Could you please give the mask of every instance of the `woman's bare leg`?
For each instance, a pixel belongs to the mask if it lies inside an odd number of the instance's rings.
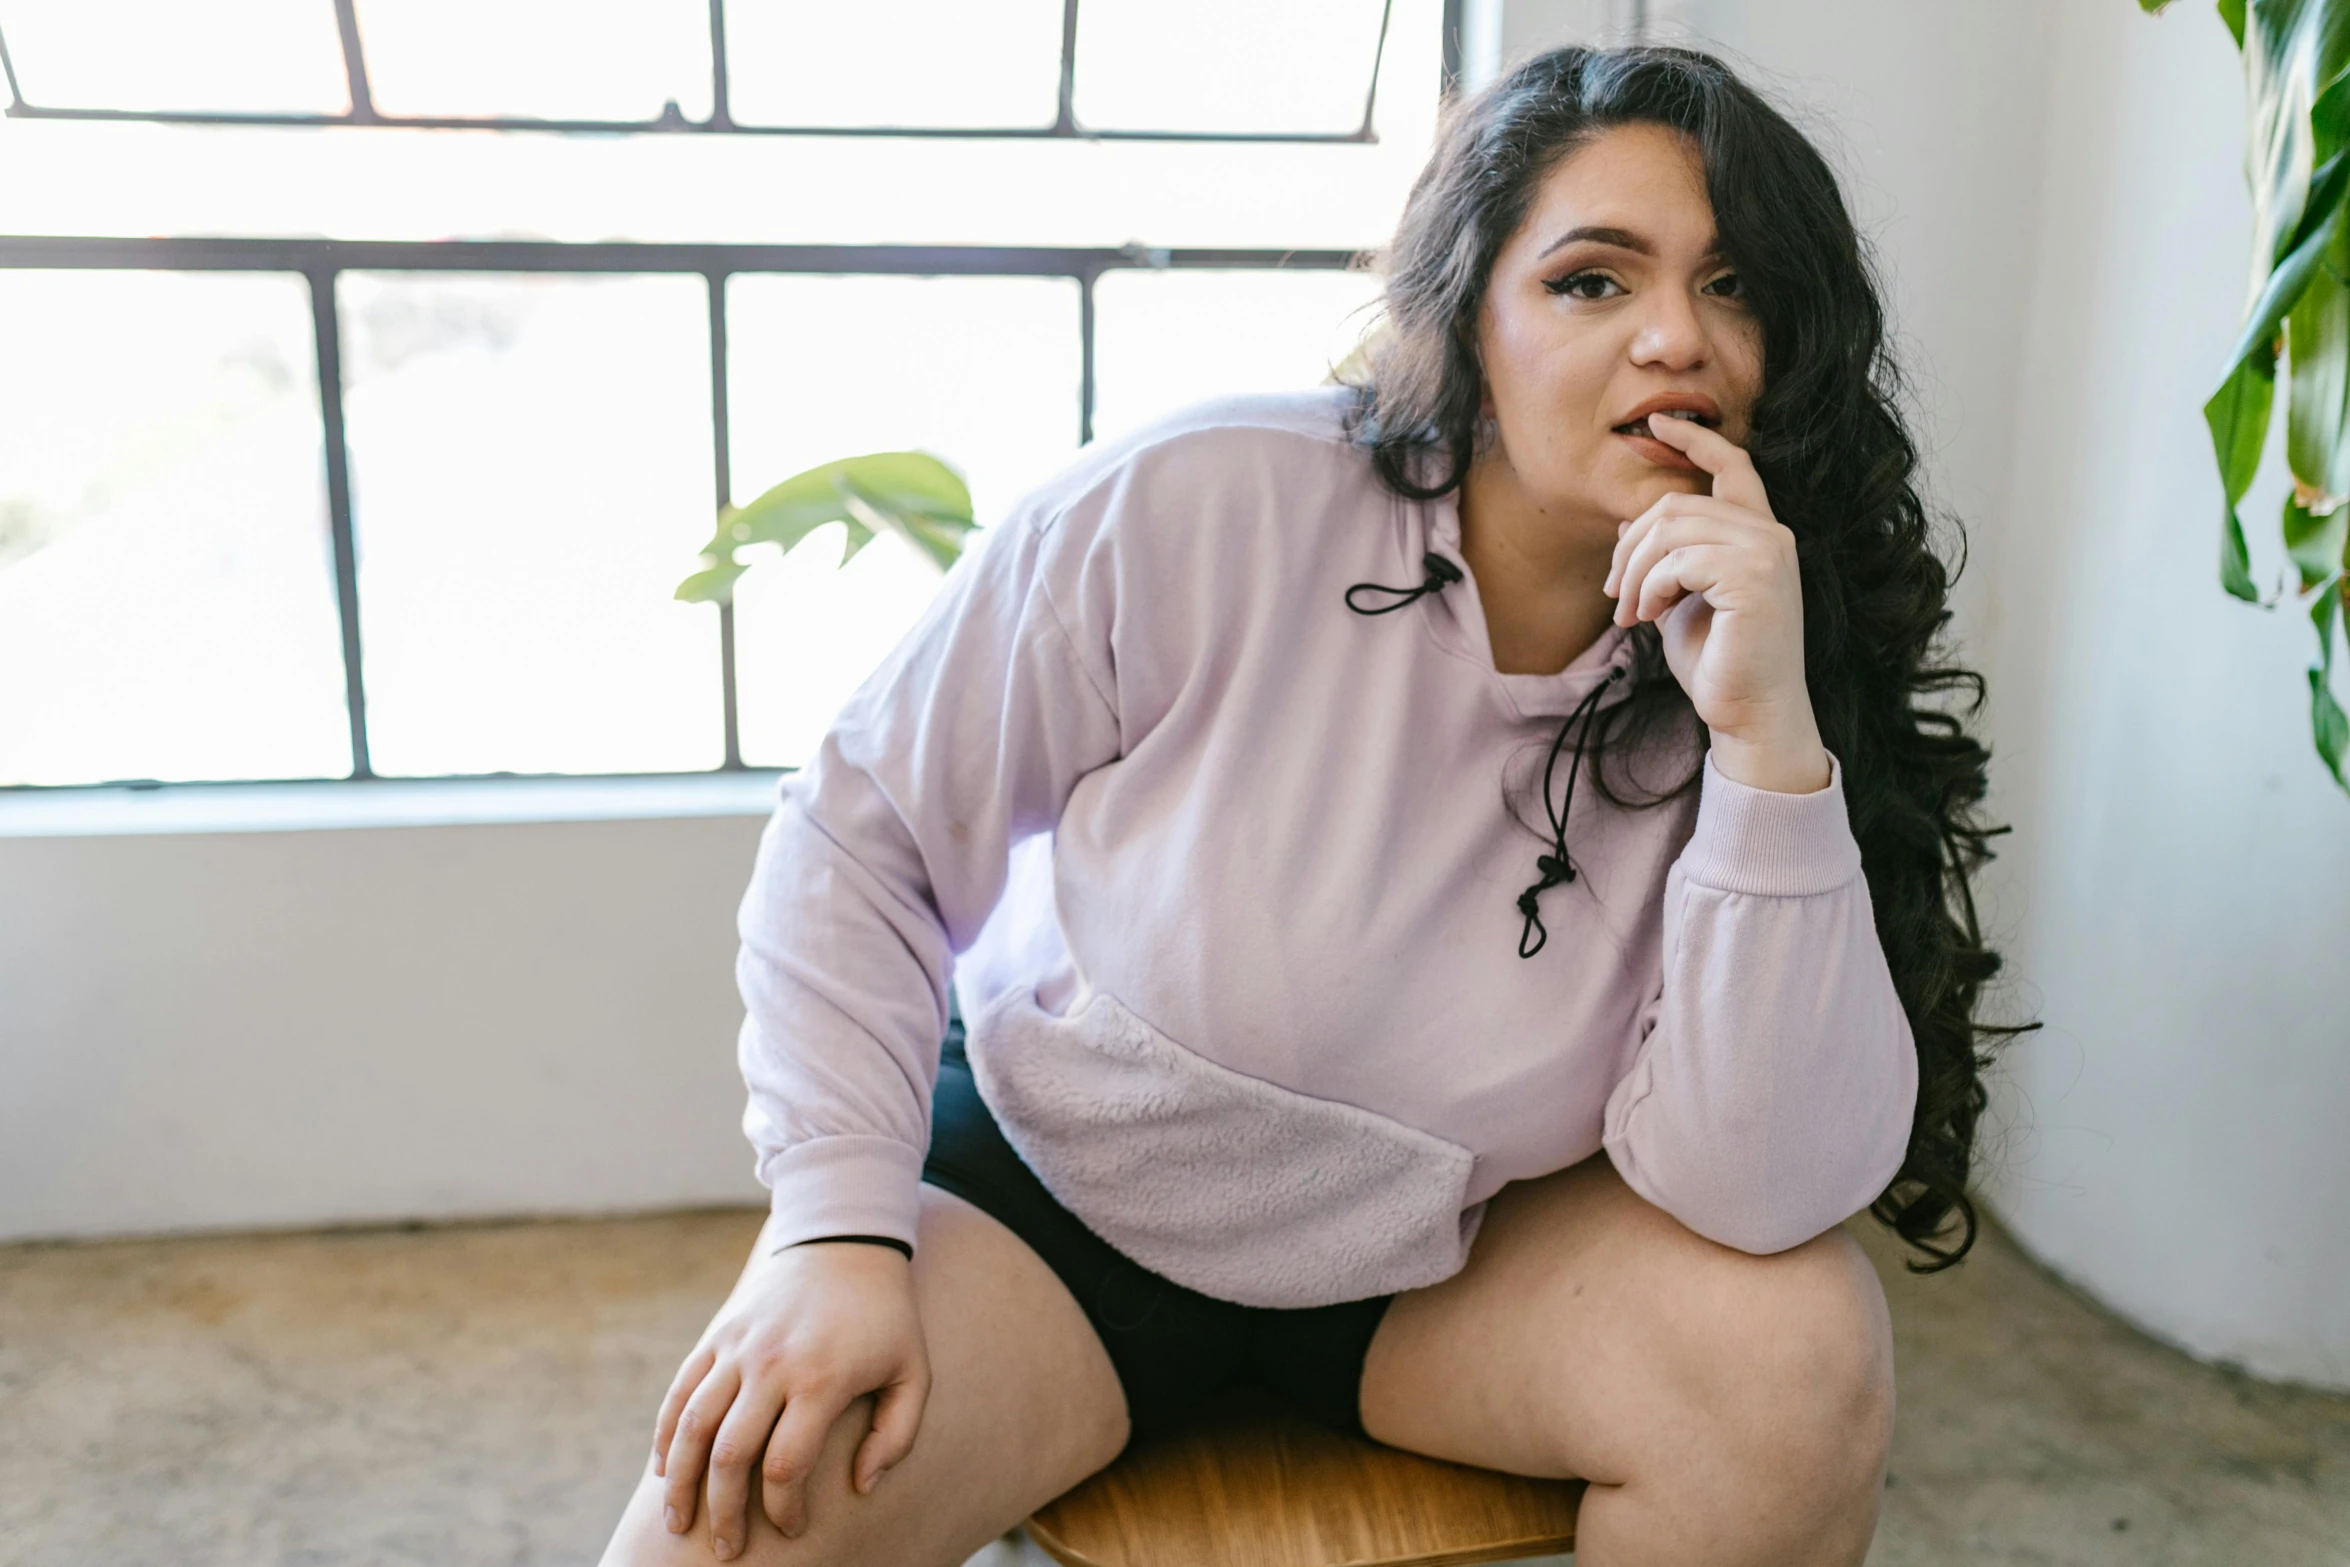
[[[1361,1393],[1363,1421],[1375,1439],[1419,1453],[1522,1474],[1591,1480],[1578,1525],[1581,1567],[1861,1563],[1875,1526],[1894,1406],[1890,1328],[1881,1287],[1856,1242],[1838,1230],[1777,1256],[1755,1257],[1708,1242],[1636,1196],[1602,1155],[1551,1177],[1507,1187],[1493,1202],[1462,1274],[1394,1301],[1370,1348]]]
[[[808,1528],[786,1540],[763,1515],[753,1475],[749,1538],[737,1562],[798,1567],[953,1567],[1117,1455],[1129,1429],[1123,1393],[1107,1354],[1068,1289],[1024,1242],[994,1219],[957,1197],[925,1185],[913,1272],[934,1380],[914,1450],[863,1497],[849,1483],[849,1461],[867,1429],[873,1401],[861,1398],[836,1424],[808,1481]],[[662,1486],[647,1467],[603,1560],[607,1567],[715,1567],[705,1505],[687,1535],[671,1535],[661,1524]]]

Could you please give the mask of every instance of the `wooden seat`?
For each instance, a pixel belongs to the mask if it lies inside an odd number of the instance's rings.
[[[1427,1459],[1333,1432],[1289,1413],[1257,1395],[1238,1395],[1183,1432],[1133,1449],[1112,1465],[1038,1512],[1027,1525],[1034,1540],[1064,1567],[1381,1567],[1498,1562],[1572,1550],[1581,1483],[1528,1479]]]

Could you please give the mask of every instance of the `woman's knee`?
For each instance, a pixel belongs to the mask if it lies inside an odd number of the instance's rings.
[[[1723,1442],[1736,1446],[1736,1462],[1769,1483],[1827,1500],[1843,1494],[1873,1496],[1881,1480],[1893,1426],[1895,1369],[1885,1296],[1873,1270],[1851,1237],[1836,1229],[1786,1253],[1759,1258],[1731,1253],[1717,1258],[1722,1278],[1703,1296],[1714,1308],[1684,1328],[1684,1351]]]
[[[1614,1171],[1603,1166],[1584,1175],[1600,1205],[1617,1217],[1614,1260],[1637,1271],[1636,1310],[1666,1377],[1682,1392],[1684,1405],[1709,1416],[1709,1426],[1727,1435],[1760,1435],[1767,1440],[1745,1444],[1762,1458],[1826,1469],[1845,1467],[1879,1473],[1893,1424],[1894,1374],[1890,1321],[1882,1286],[1858,1243],[1839,1227],[1785,1252],[1755,1256],[1702,1239],[1633,1193]]]

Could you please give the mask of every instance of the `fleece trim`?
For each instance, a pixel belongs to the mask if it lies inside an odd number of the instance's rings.
[[[1001,999],[969,1029],[968,1051],[977,1085],[1016,1151],[1064,1206],[1131,1260],[1188,1288],[1245,1305],[1287,1308],[1319,1306],[1433,1284],[1460,1269],[1483,1212],[1463,1199],[1475,1158],[1456,1144],[1356,1107],[1305,1096],[1209,1062],[1160,1033],[1108,994],[1094,993],[1068,1016],[1054,1016],[1017,993]]]

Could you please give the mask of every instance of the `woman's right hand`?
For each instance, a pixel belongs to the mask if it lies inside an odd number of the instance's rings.
[[[791,1245],[754,1263],[675,1377],[658,1415],[654,1444],[654,1472],[665,1479],[666,1527],[681,1534],[691,1527],[706,1465],[713,1545],[720,1561],[740,1553],[746,1540],[751,1465],[760,1461],[763,1511],[783,1534],[796,1537],[806,1524],[806,1484],[832,1425],[857,1398],[877,1394],[870,1430],[855,1453],[851,1475],[861,1495],[912,1448],[930,1388],[930,1373],[909,1261],[895,1249],[863,1241]]]

